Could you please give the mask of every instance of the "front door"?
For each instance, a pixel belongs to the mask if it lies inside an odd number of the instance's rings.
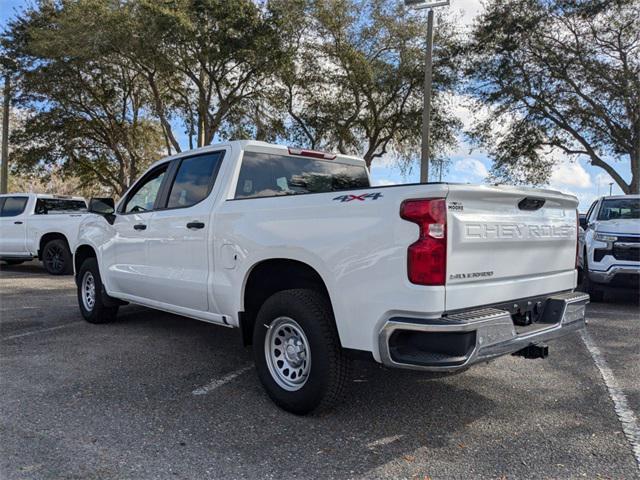
[[[0,198],[0,254],[4,256],[27,256],[28,254],[26,247],[26,219],[25,210],[27,205],[28,197],[24,196],[8,196]]]
[[[164,189],[165,197],[152,218],[149,236],[148,253],[149,275],[147,279],[153,300],[171,305],[204,312],[210,311],[208,281],[212,263],[213,248],[209,241],[212,230],[211,220],[215,192],[213,187],[225,151],[218,151],[175,160],[176,164],[172,169],[173,175]]]
[[[113,224],[115,231],[114,239],[106,245],[103,252],[104,262],[109,268],[107,279],[109,290],[115,292],[142,298],[150,298],[149,287],[145,279],[149,273],[148,262],[148,244],[151,221],[167,171],[169,163],[167,162],[153,169],[140,179],[134,187],[128,193],[123,203],[119,208]]]

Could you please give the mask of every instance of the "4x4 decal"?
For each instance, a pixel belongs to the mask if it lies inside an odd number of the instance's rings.
[[[368,199],[376,200],[379,198],[383,197],[383,194],[378,192],[379,193],[370,193],[359,195],[353,195],[351,194],[338,196],[332,200],[336,201],[345,202],[350,202],[356,200],[361,201],[365,201]]]

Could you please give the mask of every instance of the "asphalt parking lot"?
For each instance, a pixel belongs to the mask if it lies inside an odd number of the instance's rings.
[[[320,416],[298,417],[281,411],[270,402],[257,380],[249,351],[240,346],[239,332],[134,306],[122,307],[117,323],[102,325],[87,325],[79,315],[72,277],[50,277],[36,263],[0,268],[0,475],[1,479],[310,478],[551,478],[640,478],[640,444],[632,448],[640,414],[640,318],[637,301],[621,295],[589,307],[588,337],[575,334],[550,344],[550,357],[544,361],[505,357],[453,377],[428,378],[424,374],[386,369],[369,363],[358,363],[345,402],[336,411]]]

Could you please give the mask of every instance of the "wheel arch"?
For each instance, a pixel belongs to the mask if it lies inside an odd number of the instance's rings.
[[[86,244],[82,244],[77,247],[74,253],[73,262],[74,270],[76,277],[82,263],[88,258],[98,258],[95,249],[90,245]]]
[[[59,239],[65,242],[70,253],[74,252],[71,252],[70,244],[65,234],[60,232],[47,232],[40,237],[38,245],[38,259],[42,261],[42,256],[44,248],[50,241]]]
[[[273,258],[256,262],[247,272],[243,285],[241,298],[243,311],[239,312],[238,318],[244,345],[250,345],[252,341],[252,335],[257,313],[264,301],[272,295],[280,291],[295,288],[308,288],[318,291],[327,297],[333,311],[332,301],[326,283],[318,271],[306,262],[288,258]]]

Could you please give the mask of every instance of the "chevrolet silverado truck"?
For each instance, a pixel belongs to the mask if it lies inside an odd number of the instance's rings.
[[[598,198],[590,207],[584,219],[581,220],[585,233],[581,243],[581,255],[580,264],[582,272],[582,286],[590,295],[594,301],[602,301],[605,293],[611,289],[630,289],[637,293],[640,286],[640,195],[624,195]]]
[[[15,265],[38,258],[49,273],[55,275],[69,274],[73,272],[72,255],[78,235],[78,229],[83,216],[87,215],[87,206],[84,198],[30,193],[0,194],[0,260],[10,265]]]
[[[81,316],[91,323],[105,323],[115,318],[119,305],[129,302],[240,330],[244,343],[252,345],[257,373],[269,396],[283,409],[300,414],[329,407],[340,398],[348,378],[351,359],[365,357],[390,367],[453,373],[512,352],[531,359],[547,356],[547,341],[584,327],[588,295],[576,292],[577,198],[552,191],[505,187],[460,185],[441,183],[372,187],[364,161],[354,157],[280,146],[254,141],[234,141],[172,156],[156,163],[132,186],[112,211],[112,199],[103,199],[97,214],[84,219],[74,261]]]

